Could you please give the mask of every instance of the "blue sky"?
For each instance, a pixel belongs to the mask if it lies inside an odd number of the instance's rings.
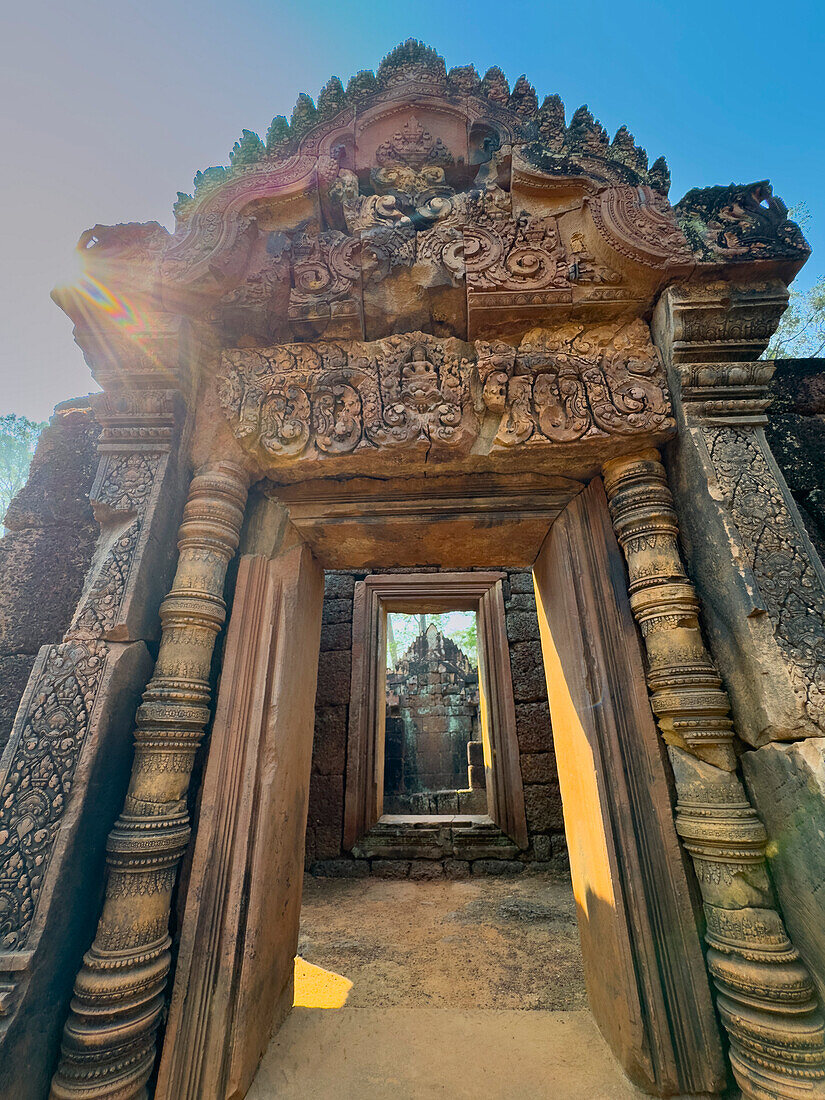
[[[244,126],[264,134],[273,114],[289,114],[299,91],[315,96],[333,72],[345,79],[360,68],[376,68],[382,56],[407,36],[422,38],[444,55],[448,67],[472,62],[480,72],[498,64],[512,81],[525,72],[541,96],[558,91],[570,114],[585,102],[612,134],[624,122],[653,159],[664,153],[673,171],[672,202],[692,187],[768,179],[789,205],[805,200],[813,217],[808,234],[815,253],[797,281],[803,288],[825,271],[825,132],[821,87],[825,52],[825,8],[813,2],[688,3],[534,2],[511,0],[395,5],[384,1],[282,3],[270,1],[152,0],[134,4],[79,0],[73,5],[32,1],[5,14],[0,74],[0,145],[6,157],[0,180],[5,221],[2,256],[0,409],[44,419],[55,403],[93,388],[91,377],[71,337],[71,324],[49,300],[49,290],[67,269],[79,233],[96,223],[155,220],[172,227],[171,207],[178,190],[189,191],[195,170],[228,162],[228,151]]]

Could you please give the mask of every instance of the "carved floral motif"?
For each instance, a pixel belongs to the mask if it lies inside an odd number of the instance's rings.
[[[3,783],[0,806],[0,941],[3,950],[16,950],[24,946],[44,880],[83,744],[88,733],[91,710],[105,667],[107,651],[106,643],[72,641],[50,647],[39,661],[37,680],[30,686],[28,707],[18,734],[15,728],[16,748]]]

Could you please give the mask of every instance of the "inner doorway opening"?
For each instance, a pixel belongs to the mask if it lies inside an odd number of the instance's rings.
[[[456,610],[442,613],[388,613],[386,632],[386,703],[384,753],[384,815],[418,815],[488,814],[479,687],[477,617],[475,611]]]

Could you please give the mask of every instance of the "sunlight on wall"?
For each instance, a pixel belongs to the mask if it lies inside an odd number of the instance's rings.
[[[343,1008],[353,983],[343,976],[314,965],[296,955],[295,962],[293,1007],[331,1009]]]

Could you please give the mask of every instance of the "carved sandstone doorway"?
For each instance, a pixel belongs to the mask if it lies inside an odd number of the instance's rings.
[[[595,1019],[630,1079],[660,1096],[713,1090],[722,1079],[719,1044],[686,875],[676,839],[663,761],[648,701],[639,644],[627,601],[626,581],[600,481],[568,482],[532,496],[532,512],[523,498],[479,501],[476,537],[451,559],[445,548],[455,544],[455,521],[444,498],[418,521],[433,526],[429,563],[478,567],[476,586],[490,588],[490,558],[502,563],[503,539],[522,546],[516,564],[533,564],[588,994]],[[359,498],[362,523],[357,559],[344,557],[340,538],[330,564],[322,539],[284,549],[268,562],[262,555],[243,555],[231,622],[178,967],[157,1092],[158,1097],[198,1100],[245,1094],[271,1036],[291,1006],[312,734],[311,650],[317,651],[321,593],[319,564],[392,568],[402,554],[393,518],[370,525],[370,514],[387,517],[386,499],[371,506]],[[283,505],[283,496],[271,487],[256,509],[272,513]],[[264,717],[281,694],[293,714]],[[296,529],[313,530],[299,506],[290,516]],[[556,501],[548,518],[547,493]],[[290,682],[278,681],[288,667]],[[392,592],[392,575],[382,585]]]

